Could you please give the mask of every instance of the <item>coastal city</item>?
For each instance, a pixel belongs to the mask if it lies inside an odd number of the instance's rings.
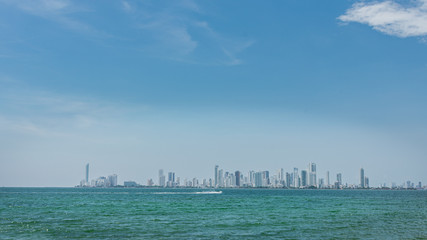
[[[309,163],[307,169],[300,170],[294,167],[292,172],[285,172],[283,168],[274,172],[266,171],[249,171],[245,173],[238,171],[224,171],[224,169],[220,169],[218,165],[214,166],[213,177],[201,179],[193,178],[189,179],[176,176],[175,172],[169,172],[165,173],[164,169],[159,169],[157,183],[152,179],[148,179],[146,184],[141,184],[134,181],[124,181],[122,186],[118,184],[118,178],[117,174],[113,174],[106,177],[103,176],[90,180],[89,176],[90,170],[89,164],[86,165],[85,172],[85,179],[81,180],[77,187],[147,187],[174,188],[274,188],[297,189],[398,189],[411,189],[416,190],[427,189],[427,186],[422,186],[421,182],[416,183],[409,181],[399,184],[392,182],[389,186],[385,183],[377,187],[370,186],[369,177],[365,175],[365,169],[359,168],[359,182],[350,184],[343,182],[343,177],[340,172],[333,176],[327,170],[324,177],[318,177],[315,163]]]

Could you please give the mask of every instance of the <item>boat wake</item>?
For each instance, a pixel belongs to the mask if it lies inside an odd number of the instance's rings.
[[[167,194],[222,194],[222,191],[202,191],[198,192],[154,192],[151,194],[162,194],[160,195]]]

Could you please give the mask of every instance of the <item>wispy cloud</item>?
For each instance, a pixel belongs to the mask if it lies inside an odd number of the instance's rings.
[[[366,1],[355,3],[351,8],[347,10],[345,14],[338,17],[338,19],[344,22],[357,22],[371,26],[376,30],[386,34],[405,38],[406,37],[421,37],[427,35],[427,0],[422,0],[408,1],[406,5],[400,4],[396,1],[388,1],[374,2],[366,2]]]
[[[96,29],[92,26],[82,21],[72,17],[70,15],[77,12],[88,11],[80,6],[78,6],[71,1],[65,0],[0,0],[0,2],[13,6],[25,12],[34,16],[40,17],[60,24],[65,27],[74,31],[82,33],[91,35],[97,37],[110,37],[110,35],[106,33]]]
[[[184,0],[175,2],[166,6],[158,6],[158,4],[146,4],[141,6],[134,2],[123,1],[123,7],[124,11],[132,15],[136,21],[136,25],[148,39],[152,39],[152,41],[147,43],[147,38],[144,39],[146,44],[144,51],[149,52],[155,55],[175,60],[203,64],[211,64],[234,65],[241,64],[243,61],[238,56],[238,54],[253,44],[253,41],[247,40],[242,40],[233,36],[226,36],[210,26],[202,8],[196,2],[189,0]],[[205,57],[207,52],[209,52],[209,57]]]

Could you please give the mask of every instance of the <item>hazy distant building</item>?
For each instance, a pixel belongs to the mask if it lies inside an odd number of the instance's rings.
[[[314,163],[310,163],[309,166],[308,181],[308,185],[311,186],[317,186],[317,179],[316,164]]]
[[[263,172],[256,172],[255,175],[255,187],[261,187],[265,186],[263,184]]]
[[[269,171],[264,171],[262,172],[263,174],[263,186],[269,186],[270,184],[270,176]]]
[[[215,165],[215,171],[214,176],[215,174],[214,182],[214,186],[217,187],[218,187],[219,183],[219,166],[217,165]]]
[[[302,187],[306,187],[307,185],[307,176],[308,178],[307,174],[307,171],[305,170],[301,170],[301,185]]]
[[[241,172],[239,171],[235,171],[235,186],[240,187],[241,185]]]
[[[299,179],[298,168],[294,168],[293,177],[293,187],[295,188],[299,188]]]
[[[289,188],[290,187],[291,187],[292,182],[291,173],[290,175],[287,171],[285,174],[286,181],[285,179],[285,186]]]
[[[85,179],[86,183],[89,183],[89,164],[87,164],[86,167],[86,174]]]
[[[281,183],[284,187],[285,183],[285,179],[284,170],[285,169],[281,168],[279,174],[280,172],[279,177],[280,185]]]
[[[101,187],[108,187],[109,185],[108,179],[106,177],[102,176],[97,179],[96,180],[94,185],[92,186]]]
[[[220,169],[218,172],[218,186],[220,187],[224,187],[224,174],[223,169]]]
[[[369,178],[365,176],[365,188],[369,188]]]
[[[164,174],[163,169],[160,169],[159,172],[159,177],[158,175],[159,179],[159,186],[161,187],[165,187],[165,183],[166,183]]]
[[[168,177],[167,186],[170,187],[174,187],[175,185],[175,174],[174,172],[170,172],[168,173]]]
[[[342,175],[343,174],[339,173],[337,175],[337,182],[339,187],[343,186],[342,185]]]
[[[136,187],[139,185],[134,181],[124,181],[124,187]]]
[[[108,176],[108,184],[110,187],[114,187],[118,185],[117,182],[118,184],[118,178],[116,174],[115,174]]]
[[[151,187],[152,186],[154,185],[154,181],[152,179],[148,179],[147,182],[147,186]]]
[[[325,188],[325,186],[324,179],[322,178],[319,179],[318,188]]]
[[[360,186],[361,188],[365,188],[365,179],[364,170],[362,167],[360,170]]]
[[[326,184],[328,188],[330,185],[329,171],[327,171],[326,174]]]

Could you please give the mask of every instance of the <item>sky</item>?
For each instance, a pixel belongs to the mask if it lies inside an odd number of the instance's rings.
[[[345,183],[358,183],[359,169],[364,168],[372,186],[409,181],[427,183],[427,26],[427,0],[397,1],[373,1],[331,0],[326,2],[314,0],[268,1],[99,1],[35,0],[0,0],[0,186],[55,186],[68,187],[77,185],[84,178],[86,162],[90,164],[90,179],[117,173],[120,184],[129,179],[145,185],[150,177],[157,183],[157,170],[172,171],[182,178],[213,178],[215,164],[227,171],[269,170],[273,174],[281,168],[290,173],[294,167],[307,170],[309,162],[316,162],[319,179],[329,171],[332,179],[341,172]]]

